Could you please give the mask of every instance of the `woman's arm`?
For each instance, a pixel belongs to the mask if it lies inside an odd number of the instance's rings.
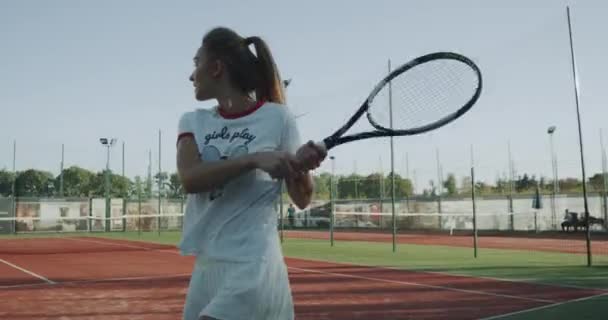
[[[240,157],[220,161],[208,162],[201,161],[195,139],[189,135],[179,140],[177,148],[177,167],[179,176],[184,190],[188,193],[195,193],[208,192],[249,171],[255,169],[260,169],[268,173],[274,178],[294,176],[295,172],[291,164],[294,162],[295,157],[283,152],[263,152],[250,154]]]
[[[287,187],[288,194],[295,204],[299,209],[303,209],[307,207],[310,203],[312,199],[312,195],[314,190],[314,186],[312,177],[308,171],[307,173],[299,174],[292,178],[285,179]]]

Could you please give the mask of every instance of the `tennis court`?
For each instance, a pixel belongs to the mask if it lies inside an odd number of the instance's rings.
[[[525,261],[525,271],[517,267],[527,255],[517,254],[517,250],[491,249],[483,252],[486,258],[476,262],[464,255],[465,248],[444,246],[439,237],[430,236],[426,239],[438,239],[437,244],[402,240],[398,252],[390,254],[390,247],[378,233],[337,233],[335,245],[331,248],[326,241],[303,237],[302,232],[285,232],[284,247],[298,319],[530,319],[556,319],[556,314],[566,318],[586,312],[599,316],[608,302],[607,268],[588,268],[575,265],[569,254],[540,250],[536,261]],[[0,319],[180,319],[193,259],[179,255],[175,247],[180,235],[178,231],[148,232],[126,232],[104,233],[52,233],[3,236],[0,249]],[[504,272],[510,269],[515,273],[509,275]]]

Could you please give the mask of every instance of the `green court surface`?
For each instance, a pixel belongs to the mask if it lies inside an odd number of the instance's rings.
[[[344,241],[336,241],[333,248],[327,240],[318,240],[285,238],[283,245],[284,255],[288,257],[371,266],[379,266],[411,270],[419,270],[526,282],[599,289],[606,290],[606,295],[543,307],[492,319],[518,320],[539,319],[606,319],[608,314],[608,266],[587,267],[585,255],[532,251],[493,249],[482,249],[478,251],[478,258],[474,258],[472,249],[440,246],[399,244],[393,253],[391,243]],[[155,232],[121,232],[119,233],[96,233],[77,236],[91,236],[154,242],[168,244],[178,244],[180,232],[163,232],[159,235]],[[0,239],[29,237],[27,234],[16,236],[1,236]],[[33,237],[52,236],[48,235],[32,235]]]

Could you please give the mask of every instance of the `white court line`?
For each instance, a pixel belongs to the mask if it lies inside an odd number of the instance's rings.
[[[158,251],[159,249],[148,248],[146,247],[127,244],[121,243],[110,242],[94,240],[87,239],[73,238],[62,238],[66,240],[76,241],[87,242],[100,244],[117,246],[120,247],[130,248],[137,249],[142,249],[148,251]]]
[[[328,260],[292,257],[288,256],[286,258],[328,263],[346,266],[353,266],[375,268],[396,271],[410,272],[432,274],[465,278],[476,278],[496,281],[503,282],[507,282],[539,286],[543,286],[566,289],[568,288],[595,291],[599,291],[608,292],[608,288],[596,288],[573,285],[548,283],[538,282],[534,279],[512,279],[493,277],[462,274],[437,271],[423,270],[394,267],[366,265],[348,262],[337,262]]]
[[[178,278],[187,276],[188,277],[192,274],[188,273],[184,273],[182,274],[155,276],[128,277],[114,278],[98,279],[84,280],[80,280],[61,282],[29,284],[11,285],[4,286],[0,286],[0,289],[22,288],[33,287],[47,287],[61,285],[87,284],[92,283],[116,282],[125,281],[142,281],[162,279],[167,279]]]
[[[384,279],[339,273],[321,271],[319,270],[291,267],[287,267],[290,269],[308,272],[347,278],[351,278],[374,281],[412,286],[422,287],[445,290],[479,295],[483,295],[513,299],[546,303],[555,303],[555,301],[551,300],[530,298],[504,294],[500,294],[482,291],[474,290],[461,289],[443,286],[430,285],[419,283]]]
[[[20,271],[39,279],[49,284],[55,284],[55,282],[44,277],[35,273],[18,266],[3,259],[0,259],[0,263],[1,262]]]
[[[488,317],[479,319],[477,320],[486,320],[499,319],[505,317],[531,312],[535,311],[554,307],[566,304],[584,301],[599,297],[608,295],[608,293],[603,293],[597,295],[589,296],[577,299],[570,300],[551,304],[543,306],[532,308],[514,312],[503,314]]]
[[[366,280],[377,281],[400,284],[404,285],[415,286],[439,289],[481,295],[487,295],[491,296],[530,301],[546,303],[555,303],[555,301],[543,299],[527,298],[525,297],[493,293],[475,290],[460,289],[442,286],[427,285],[418,283],[407,282],[374,278],[368,277],[326,272],[317,270],[292,267],[287,267],[290,269],[322,274],[339,276],[342,277],[357,278]],[[80,239],[70,239],[77,241],[84,241],[105,244],[113,244],[119,246],[125,246],[137,248],[147,248],[124,244],[101,241]],[[178,252],[170,251],[162,251],[169,253],[179,254]],[[363,266],[367,268],[376,268],[371,266]]]

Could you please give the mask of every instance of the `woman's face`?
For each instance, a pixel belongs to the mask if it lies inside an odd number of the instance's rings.
[[[194,88],[196,100],[201,101],[211,99],[216,97],[218,79],[221,74],[221,63],[219,60],[209,59],[205,49],[201,46],[197,51],[193,59],[194,61],[194,70],[190,77],[190,81],[192,81]]]

